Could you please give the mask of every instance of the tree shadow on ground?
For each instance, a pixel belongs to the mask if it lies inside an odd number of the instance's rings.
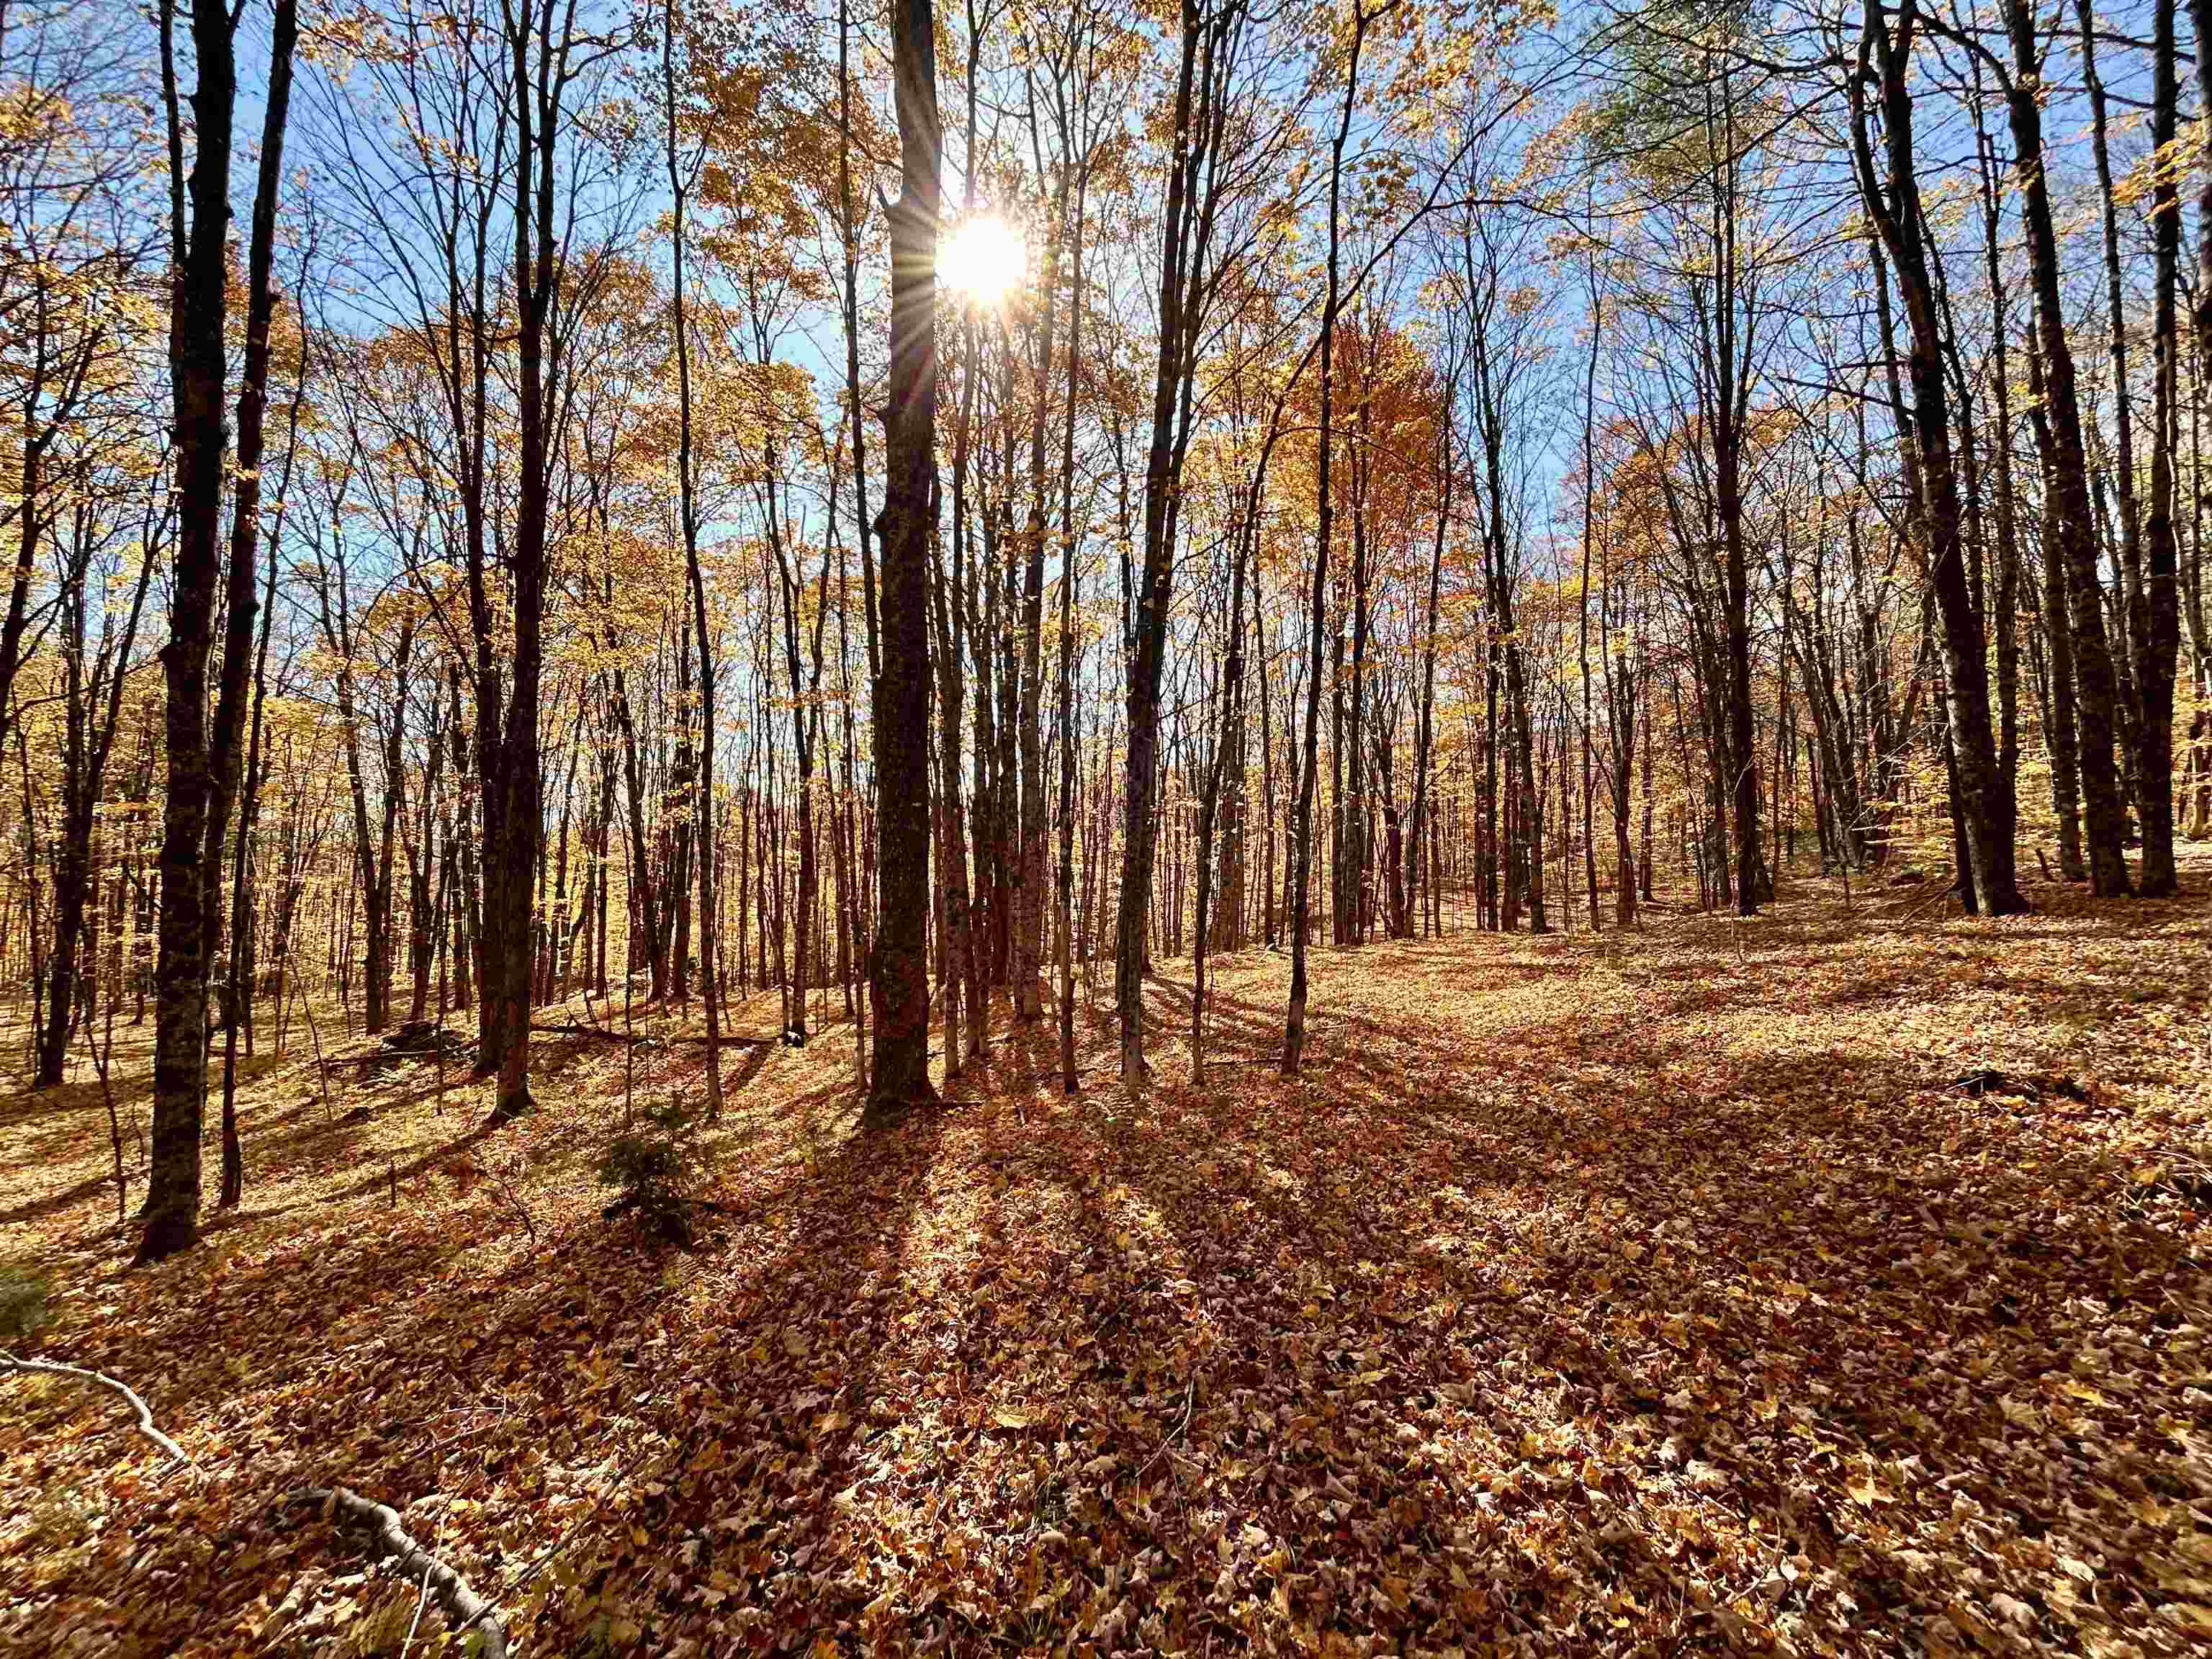
[[[1996,1535],[2033,1544],[2063,1529],[2085,1474],[2114,1504],[2133,1480],[2184,1498],[2159,1434],[2112,1414],[2104,1456],[2054,1469],[2025,1417],[2047,1393],[2053,1357],[2079,1339],[2084,1291],[2154,1334],[2207,1289],[2181,1240],[2120,1212],[2121,1160],[2035,1106],[1948,1097],[1917,1057],[1829,1048],[1706,1064],[1686,1091],[1669,1078],[1680,1047],[1646,1045],[1627,1102],[1591,1102],[1587,1115],[1504,1113],[1446,1038],[1412,1023],[1388,1033],[1346,1010],[1298,1085],[1152,1091],[1145,1151],[1091,1119],[1075,1130],[1086,1151],[1050,1161],[1131,1188],[1172,1237],[1161,1255],[1189,1280],[1218,1339],[1197,1369],[1198,1423],[1211,1434],[1227,1423],[1243,1491],[1194,1471],[1183,1518],[1224,1511],[1276,1540],[1284,1570],[1237,1585],[1263,1597],[1278,1584],[1340,1634],[1432,1635],[1439,1624],[1489,1640],[1540,1620],[1555,1638],[1622,1643],[1621,1609],[1599,1587],[1626,1585],[1647,1612],[1627,1622],[1653,1640],[1729,1643],[1732,1613],[1715,1583],[1751,1591],[1787,1559],[1825,1577],[1860,1640],[1917,1641],[1929,1588],[1896,1537],[1912,1515],[1935,1527],[1963,1495]],[[1420,1584],[1417,1564],[1480,1555],[1494,1591],[1482,1607],[1377,1596],[1373,1576],[1331,1575],[1346,1535],[1389,1540],[1380,1576]],[[1454,1437],[1488,1439],[1506,1486],[1469,1493],[1427,1449]],[[1274,1012],[1223,997],[1220,1046],[1279,1042]],[[1202,1581],[1220,1550],[1203,1521],[1152,1541]],[[2099,1585],[2122,1619],[2145,1619],[2160,1593],[2148,1571]],[[1549,1571],[1502,1544],[1534,1528],[1553,1539],[1561,1571]],[[1287,1261],[1314,1299],[1294,1313],[1265,1269]],[[1083,1416],[1111,1422],[1115,1389],[1078,1383]],[[1111,1253],[1111,1230],[1086,1227],[1075,1204],[1076,1249]],[[1903,1458],[1923,1481],[1902,1491],[1869,1473]],[[1277,1112],[1294,1089],[1306,1137],[1286,1143]],[[1563,1474],[1554,1448],[1565,1430],[1582,1464]],[[1211,1632],[1228,1639],[1239,1617],[1232,1598]],[[1973,1136],[1983,1154],[1938,1173]],[[1423,1103],[1407,1108],[1407,1078],[1422,1079]],[[1328,1433],[1285,1438],[1319,1415]],[[1194,1634],[1168,1619],[1170,1645]],[[1471,1169],[1470,1140],[1494,1153]]]
[[[106,1188],[112,1192],[115,1179],[111,1172],[94,1175],[65,1188],[60,1188],[42,1197],[0,1211],[0,1226],[34,1220],[67,1210]]]
[[[91,1111],[105,1117],[105,1097],[97,1077],[71,1080],[56,1087],[42,1090],[23,1090],[0,1105],[0,1129],[11,1128],[42,1119]],[[116,1076],[112,1085],[118,1110],[149,1098],[153,1091],[150,1073],[129,1077]]]
[[[864,1537],[848,1491],[868,1480],[884,1436],[914,1425],[915,1372],[934,1337],[906,1316],[921,1287],[933,1285],[938,1237],[917,1237],[947,1116],[943,1111],[920,1111],[886,1128],[860,1129],[851,1086],[835,1083],[802,1093],[791,1103],[792,1115],[809,1122],[810,1168],[779,1195],[753,1194],[738,1235],[705,1245],[699,1284],[726,1340],[674,1356],[657,1389],[692,1401],[670,1431],[677,1448],[656,1469],[649,1493],[626,1517],[659,1540],[650,1553],[628,1550],[622,1525],[579,1540],[570,1577],[643,1623],[677,1598],[663,1588],[667,1548],[678,1543],[701,1577],[746,1587],[725,1613],[732,1639],[805,1629],[853,1631],[876,1595],[866,1568],[876,1540]]]
[[[265,1513],[285,1483],[340,1478],[391,1503],[440,1493],[471,1576],[537,1647],[975,1652],[1093,1644],[1097,1653],[1549,1644],[1570,1651],[1748,1650],[1782,1630],[1801,1650],[1910,1651],[2013,1601],[2053,1645],[2147,1627],[2210,1484],[2182,1437],[2208,1284],[2183,1225],[2147,1211],[2114,1125],[2135,1129],[2129,1102],[1948,1092],[1954,1056],[1905,1049],[1850,995],[1805,992],[1825,1023],[1798,1023],[1768,939],[1739,958],[1731,929],[1689,923],[1628,950],[1637,972],[1603,979],[1607,939],[1448,940],[1327,957],[1302,1079],[1281,1079],[1277,963],[1249,952],[1212,994],[1206,1085],[1188,1085],[1188,986],[1148,982],[1154,1074],[1133,1089],[1114,1076],[1110,1006],[1084,1000],[1079,1097],[1059,1096],[1055,1022],[1011,1023],[994,999],[993,1047],[933,1112],[861,1129],[845,1042],[751,1052],[708,1140],[727,1199],[688,1253],[573,1202],[536,1238],[487,1181],[456,1192],[430,1147],[389,1207],[374,1168],[337,1176],[341,1206],[131,1279],[93,1287],[132,1301],[130,1331],[71,1326],[72,1354],[155,1376],[163,1414],[228,1460],[211,1546],[238,1569],[229,1598],[274,1597],[329,1539]],[[564,1183],[622,1121],[618,1087],[501,1130],[541,1190]],[[1962,1009],[1986,987],[1932,960],[1896,994]],[[696,1094],[698,1054],[657,1060],[641,1088]],[[1530,953],[1576,994],[1531,999]],[[167,1630],[205,1632],[190,1601],[172,1597]]]

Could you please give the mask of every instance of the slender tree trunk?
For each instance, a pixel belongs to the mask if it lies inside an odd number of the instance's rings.
[[[1257,542],[1257,527],[1249,523],[1233,535],[1231,611],[1227,626],[1227,658],[1220,691],[1221,712],[1202,797],[1195,871],[1196,888],[1193,935],[1193,991],[1191,1017],[1192,1084],[1204,1085],[1204,1032],[1206,959],[1213,876],[1213,842],[1229,740],[1240,716],[1243,676],[1243,609],[1247,549]]]
[[[1437,514],[1420,647],[1421,686],[1415,727],[1413,799],[1407,836],[1404,911],[1410,918],[1413,887],[1420,868],[1424,836],[1434,838],[1430,801],[1434,757],[1433,718],[1442,568],[1453,502],[1452,412],[1457,402],[1458,364],[1455,357],[1446,380],[1437,432]],[[1411,936],[1410,921],[1404,931]]]
[[[1930,582],[1942,619],[1944,661],[1961,818],[1969,853],[1974,891],[1985,915],[2000,915],[2025,910],[2026,901],[2000,877],[2010,862],[1996,842],[1999,834],[1996,746],[1989,708],[1985,640],[1968,590],[1960,542],[1960,506],[1952,459],[1948,404],[1936,301],[1929,277],[1913,147],[1911,94],[1907,75],[1911,13],[1902,12],[1895,37],[1877,13],[1869,12],[1863,27],[1861,56],[1877,61],[1887,177],[1878,173],[1869,136],[1864,95],[1855,81],[1851,95],[1854,153],[1863,198],[1894,264],[1910,323],[1913,441],[1920,483],[1919,526],[1925,534]]]
[[[844,264],[843,315],[846,349],[846,392],[850,413],[857,531],[862,571],[864,625],[872,684],[881,674],[874,556],[871,542],[872,525],[867,507],[866,424],[860,372],[858,309],[859,216],[854,199],[852,173],[851,78],[849,68],[849,0],[839,0],[839,174],[842,249]]]
[[[1291,974],[1280,1072],[1288,1078],[1301,1073],[1308,994],[1306,939],[1312,847],[1312,818],[1316,778],[1321,665],[1323,659],[1328,558],[1332,533],[1332,488],[1334,341],[1340,307],[1340,195],[1344,156],[1354,112],[1359,64],[1369,18],[1360,0],[1355,0],[1353,27],[1339,125],[1332,142],[1329,182],[1326,283],[1320,325],[1316,552],[1310,599],[1310,630],[1305,727],[1288,925],[1291,933]]]
[[[1142,989],[1146,953],[1146,924],[1157,849],[1155,809],[1159,752],[1160,690],[1172,588],[1179,478],[1178,410],[1188,406],[1196,285],[1192,267],[1202,261],[1203,240],[1194,224],[1195,158],[1205,151],[1204,114],[1196,108],[1195,82],[1213,74],[1212,29],[1201,18],[1196,0],[1182,0],[1180,69],[1175,100],[1158,306],[1159,330],[1145,492],[1142,568],[1133,597],[1127,686],[1123,860],[1116,933],[1115,992],[1120,1028],[1120,1072],[1125,1081],[1136,1082],[1149,1070],[1144,1055]]]
[[[2113,757],[2116,699],[2113,662],[2105,629],[2095,532],[2087,492],[2087,466],[2071,347],[2067,338],[2061,267],[2045,173],[2036,17],[2027,0],[2005,0],[2014,72],[2007,94],[2048,410],[2055,455],[2046,507],[2046,542],[2066,571],[2072,629],[2087,851],[2093,889],[2100,896],[2125,896],[2130,886],[2124,858],[2125,811]],[[1954,690],[1966,664],[1953,675]]]
[[[226,1036],[222,1111],[222,1170],[218,1206],[230,1208],[242,1200],[244,1175],[242,1148],[235,1112],[238,1022],[244,1018],[250,1038],[256,977],[252,945],[252,863],[250,847],[258,819],[264,770],[263,747],[267,662],[278,568],[278,539],[271,534],[264,577],[258,637],[253,670],[252,701],[243,794],[233,873],[231,1018]],[[295,431],[300,404],[296,395],[293,406]]]
[[[521,9],[507,15],[515,142],[512,168],[518,483],[514,530],[511,543],[513,643],[506,705],[484,792],[498,810],[487,815],[483,903],[485,948],[481,990],[485,1011],[477,1069],[497,1072],[496,1120],[513,1118],[532,1106],[529,1087],[533,879],[543,840],[542,760],[538,733],[548,567],[549,500],[552,441],[547,392],[556,365],[547,362],[548,339],[562,275],[555,229],[557,144],[574,14],[556,40],[551,16]]]
[[[1578,663],[1581,683],[1581,726],[1580,757],[1587,896],[1591,929],[1595,933],[1600,927],[1595,835],[1592,829],[1591,675],[1589,655],[1589,587],[1592,556],[1595,475],[1595,388],[1604,313],[1593,261],[1589,355],[1585,376],[1583,421],[1583,556],[1578,601]],[[1601,629],[1600,650],[1607,648]]]
[[[2094,0],[2075,0],[2084,87],[2090,100],[2092,148],[2098,180],[2106,287],[2108,356],[2112,373],[2114,455],[2112,489],[2118,502],[2119,568],[2130,600],[2139,599],[2142,590],[2142,518],[2136,492],[2136,471],[2134,447],[2134,401],[2130,378],[2118,215],[2109,148],[2107,95],[2097,64]],[[2130,635],[2124,628],[2119,649],[2125,653]]]
[[[270,311],[269,274],[296,21],[294,0],[278,0],[251,246],[246,359],[240,410],[240,477],[239,514],[248,521],[242,561],[234,543],[223,667],[212,729],[205,706],[216,592],[224,578],[218,525],[223,499],[228,194],[236,77],[231,15],[219,0],[193,0],[192,33],[198,79],[192,99],[196,150],[190,179],[191,233],[175,225],[176,270],[169,342],[179,506],[169,642],[164,651],[168,778],[160,865],[162,892],[157,981],[154,1152],[140,1261],[157,1261],[197,1242],[201,1193],[201,1134],[205,1098],[208,970],[220,917],[220,857],[236,781],[255,611],[253,534]],[[167,75],[172,11],[163,0],[161,21]]]
[[[1076,1066],[1073,976],[1074,812],[1077,757],[1074,694],[1074,608],[1078,574],[1078,535],[1073,507],[1074,441],[1085,297],[1084,269],[1085,217],[1091,158],[1086,153],[1078,180],[1072,239],[1070,322],[1068,355],[1069,382],[1062,430],[1060,601],[1056,714],[1060,735],[1059,790],[1059,856],[1057,880],[1060,1053],[1063,1095],[1073,1097],[1080,1087]],[[1086,82],[1081,105],[1087,118],[1090,93]]]
[[[2179,377],[2177,300],[2180,216],[2178,186],[2170,167],[2155,169],[2150,221],[2154,251],[2154,422],[2149,507],[2145,538],[2147,562],[2136,626],[2135,675],[2139,706],[2135,734],[2142,847],[2139,890],[2144,896],[2169,896],[2179,890],[2175,865],[2172,749],[2176,674],[2180,641],[2179,538],[2175,522]],[[2173,0],[2158,0],[2154,10],[2153,147],[2162,157],[2175,138],[2178,95]]]
[[[929,0],[892,0],[892,52],[902,164],[902,190],[891,216],[891,337],[882,580],[882,671],[875,699],[874,744],[878,792],[879,905],[872,977],[876,1027],[868,1112],[877,1121],[936,1097],[927,1073],[929,877],[927,559],[934,505],[936,368],[936,258],[942,145],[937,102],[933,10]]]
[[[1016,927],[1013,997],[1017,1018],[1028,1023],[1042,1017],[1040,983],[1042,965],[1047,808],[1041,716],[1043,660],[1042,627],[1047,493],[1046,434],[1057,327],[1059,273],[1068,185],[1068,162],[1063,156],[1052,206],[1040,278],[1042,315],[1038,327],[1037,361],[1030,413],[1030,508],[1021,544],[1023,557],[1019,706],[1020,793],[1018,842],[1015,870]],[[1072,404],[1075,395],[1076,366],[1071,357],[1068,395]]]
[[[674,0],[663,7],[663,73],[666,112],[666,163],[673,204],[672,262],[672,320],[678,370],[679,425],[678,459],[679,515],[700,661],[699,696],[701,778],[697,811],[700,871],[700,957],[706,1024],[705,1073],[708,1117],[719,1119],[723,1103],[720,1070],[720,998],[717,965],[717,873],[714,858],[716,672],[699,542],[699,517],[693,465],[693,402],[686,297],[686,211],[690,179],[679,159],[674,58]]]

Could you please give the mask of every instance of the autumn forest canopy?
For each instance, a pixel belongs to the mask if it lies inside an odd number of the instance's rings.
[[[0,0],[0,1032],[13,1046],[0,1134],[0,1650],[31,1652],[2184,1652],[2212,1635],[2206,1206],[2212,1204],[2212,644],[2204,578],[2212,392],[2212,3],[1879,3],[727,0]]]

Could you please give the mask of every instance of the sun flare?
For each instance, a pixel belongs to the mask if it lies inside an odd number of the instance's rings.
[[[1025,264],[1025,246],[1020,231],[996,215],[979,215],[961,224],[940,247],[938,264],[939,279],[959,295],[983,307],[998,307],[1021,284]]]

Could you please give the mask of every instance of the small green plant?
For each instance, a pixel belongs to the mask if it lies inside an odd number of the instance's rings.
[[[52,1316],[47,1304],[49,1285],[47,1275],[33,1263],[17,1260],[0,1261],[0,1348],[13,1349],[27,1346]]]
[[[698,1205],[697,1193],[706,1176],[706,1160],[698,1138],[702,1107],[677,1097],[647,1110],[642,1123],[617,1135],[601,1156],[598,1168],[598,1181],[617,1193],[604,1212],[610,1218],[628,1212],[671,1243],[687,1245],[694,1242],[693,1212]]]

